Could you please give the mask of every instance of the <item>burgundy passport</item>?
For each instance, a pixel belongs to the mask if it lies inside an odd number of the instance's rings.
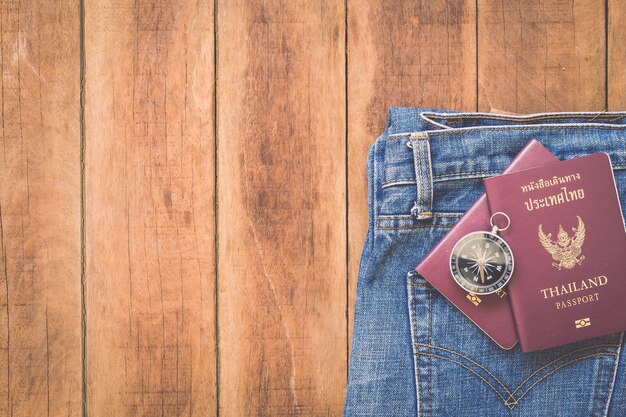
[[[447,234],[419,264],[416,268],[417,272],[428,281],[455,306],[460,310],[495,342],[504,349],[510,349],[518,342],[506,288],[499,293],[481,296],[468,293],[457,284],[453,279],[449,268],[451,251],[457,242],[465,235],[472,232],[490,230],[489,222],[490,214],[486,196],[482,195],[467,211]],[[533,140],[527,144],[506,169],[503,173],[508,173],[554,162],[559,160],[537,141]],[[514,275],[511,280],[515,279]]]
[[[626,311],[623,304],[626,299],[626,232],[609,156],[601,153],[554,163],[510,174],[486,179],[485,184],[491,212],[505,212],[511,219],[510,228],[500,234],[511,246],[515,261],[514,274],[507,286],[521,348],[526,353],[626,330]]]

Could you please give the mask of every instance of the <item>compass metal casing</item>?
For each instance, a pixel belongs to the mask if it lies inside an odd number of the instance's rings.
[[[484,295],[497,292],[505,286],[512,276],[514,268],[514,258],[511,249],[504,239],[495,233],[484,231],[470,233],[460,239],[451,251],[450,260],[450,270],[453,278],[457,284],[467,292]]]

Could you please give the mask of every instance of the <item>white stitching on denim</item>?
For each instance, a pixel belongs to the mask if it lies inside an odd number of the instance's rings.
[[[557,112],[559,113],[552,112],[528,114],[522,114],[486,113],[482,112],[474,113],[452,113],[430,112],[420,112],[420,116],[427,118],[431,117],[435,119],[446,120],[454,119],[461,120],[476,120],[474,119],[517,121],[542,120],[547,119],[564,119],[571,118],[584,119],[591,118],[591,120],[599,119],[605,119],[609,118],[616,120],[626,117],[626,112]]]
[[[408,186],[416,184],[416,180],[413,178],[407,178],[409,179],[405,179],[394,181],[390,181],[382,183],[382,188],[384,189],[389,188],[393,186],[400,186],[404,185]]]
[[[598,115],[588,120],[591,116],[579,116],[575,117],[563,116],[556,117],[556,116],[539,117],[521,118],[517,118],[513,119],[505,117],[482,117],[478,116],[474,117],[470,116],[458,117],[442,117],[431,115],[426,117],[432,117],[433,119],[446,120],[448,121],[448,125],[437,122],[430,122],[433,124],[449,129],[455,129],[455,126],[450,126],[450,124],[456,123],[456,124],[471,120],[494,120],[510,122],[516,122],[522,124],[536,123],[538,121],[548,120],[555,119],[553,120],[574,119],[584,119],[579,123],[592,123],[595,119],[603,120],[603,123],[611,123],[617,120],[622,119],[626,116],[612,117]],[[507,126],[505,125],[497,125],[500,126]],[[429,119],[424,118],[425,121]]]
[[[373,163],[374,175],[372,190],[373,190],[373,196],[370,198],[373,198],[373,212],[371,218],[375,223],[375,220],[378,215],[378,197],[377,199],[378,187],[379,176],[378,163],[379,143],[380,142],[376,141],[374,147],[374,159]],[[371,225],[374,226],[374,233],[376,230],[375,225]]]
[[[429,329],[428,340],[430,345],[432,345],[433,320],[432,299],[433,290],[432,286],[428,289],[429,295]],[[432,364],[431,355],[428,358],[428,384],[430,404],[429,411],[430,417],[432,417],[432,405],[433,401],[432,386]],[[431,353],[429,347],[428,353]]]
[[[407,230],[418,229],[441,228],[450,228],[454,225],[452,224],[439,225],[433,224],[427,224],[429,225],[412,226],[390,227],[376,227],[376,230],[380,231],[384,231],[386,230],[390,231],[397,230]]]
[[[536,384],[547,376],[553,373],[552,371],[540,378],[535,382],[516,400],[515,399],[514,394],[536,375],[541,371],[569,356],[587,350],[602,348],[617,347],[621,347],[621,344],[602,344],[590,346],[569,352],[560,356],[536,370],[512,391],[507,388],[504,383],[483,365],[457,351],[439,346],[415,342],[415,346],[422,346],[442,350],[457,355],[480,368],[493,378],[509,395],[509,400],[505,400],[505,404],[512,398],[515,402],[515,404]],[[579,359],[583,359],[600,355],[618,355],[617,353],[605,352],[596,352],[596,353],[578,358]],[[570,363],[577,361],[577,360],[573,360],[557,367],[556,370],[560,369]],[[431,353],[422,353],[418,352],[417,354],[427,355]]]
[[[616,352],[617,357],[616,358],[614,365],[612,378],[609,378],[609,383],[608,396],[606,402],[605,408],[603,412],[603,417],[607,417],[608,415],[610,405],[612,398],[613,391],[615,387],[615,383],[617,376],[618,365],[619,365],[622,348],[624,345],[624,333],[621,333],[619,346]]]
[[[434,345],[428,345],[421,343],[415,343],[418,345],[436,349],[445,351],[456,354],[471,363],[475,365],[484,371],[492,377],[508,394],[512,394],[509,390],[497,377],[484,366],[468,357],[460,353],[453,350]]]
[[[546,378],[561,369],[572,364],[592,357],[599,356],[616,356],[616,353],[610,353],[600,352],[602,353],[597,353],[590,355],[584,356],[565,363],[547,373],[547,374],[543,376],[536,381],[530,386],[527,389],[517,400],[519,402],[533,387]]]
[[[390,220],[413,220],[413,215],[381,215],[376,219],[381,221]],[[464,215],[464,213],[448,213],[432,212],[433,217],[450,218],[458,218]]]
[[[435,354],[421,353],[416,354],[419,355],[428,355],[449,361],[454,363],[466,369],[482,380],[506,403],[507,399],[488,381],[481,375],[463,363],[459,362],[447,357]],[[508,394],[508,389],[507,392]]]
[[[539,368],[535,370],[532,374],[519,384],[519,385],[512,393],[516,393],[522,386],[538,373],[541,371],[563,359],[574,354],[587,350],[602,348],[616,348],[622,346],[619,344],[598,344],[575,350],[566,353],[556,358]],[[429,347],[449,352],[457,355],[467,360],[482,369],[489,374],[495,379],[499,379],[494,375],[483,365],[455,350],[435,345]],[[421,343],[417,343],[418,345],[427,346],[427,345]],[[505,386],[501,383],[503,387]]]
[[[437,175],[433,175],[432,178],[434,183],[460,180],[483,178],[501,174],[501,171],[475,171],[473,172],[465,172],[445,174]],[[395,180],[384,182],[381,187],[385,189],[397,186],[409,186],[417,184],[414,178],[405,178],[403,179]],[[622,168],[626,168],[626,163],[619,163],[611,165],[614,170],[622,170]]]
[[[598,388],[600,384],[603,359],[604,358],[600,357],[600,362],[598,366],[598,370],[594,392],[594,399],[592,407],[592,417],[596,417],[596,406],[598,398]]]
[[[447,126],[443,124],[436,122],[428,117],[427,113],[424,112],[420,113],[419,118],[428,123],[439,128],[446,129],[451,129],[454,127]]]
[[[451,177],[460,177],[476,175],[496,175],[501,173],[501,171],[497,171],[493,170],[495,171],[474,171],[455,173],[443,174],[435,176],[432,177],[435,179],[443,179]]]
[[[570,124],[565,123],[561,124],[544,124],[517,126],[480,126],[449,129],[435,130],[428,131],[429,135],[470,133],[479,131],[483,129],[496,132],[499,130],[540,130],[586,130],[596,129],[603,130],[626,130],[626,125],[615,125],[599,123],[597,124]],[[386,140],[396,140],[410,135],[416,132],[400,132],[387,135]]]
[[[432,212],[433,189],[432,178],[432,169],[430,159],[430,146],[428,141],[426,141],[424,147],[425,145],[425,157],[426,167],[427,173],[426,171],[427,178],[426,178],[428,189],[428,204],[427,209]]]
[[[447,357],[439,355],[426,353],[417,353],[417,355],[428,355],[452,362],[466,369],[482,380],[503,400],[505,406],[511,409],[513,409],[521,400],[534,386],[559,370],[574,363],[597,356],[616,356],[615,353],[598,352],[598,353],[593,354],[577,358],[571,361],[565,363],[552,370],[545,375],[538,379],[519,397],[517,399],[509,393],[508,389],[505,388],[510,398],[506,398],[497,391],[494,386],[490,383],[482,376],[466,365]],[[502,383],[496,379],[500,384]]]
[[[466,178],[474,178],[474,176],[488,176],[497,175],[501,174],[501,171],[494,170],[492,171],[470,171],[454,173],[443,174],[437,175],[433,175],[432,178],[436,180],[440,180],[445,179],[451,177],[459,177],[459,179]],[[408,183],[405,185],[410,185],[415,184],[415,178],[399,178],[401,179],[387,181],[382,183],[384,189],[394,185],[400,184],[404,185],[404,181]],[[626,163],[613,163],[612,165],[613,169],[618,168],[626,167]]]
[[[435,126],[439,128],[451,128],[436,122],[428,118],[424,117],[423,116],[424,113],[420,113],[420,118],[427,123],[433,126]]]
[[[600,344],[596,345],[590,346],[572,351],[562,355],[558,357],[550,362],[539,368],[528,377],[521,383],[519,385],[513,392],[514,394],[527,382],[539,372],[554,364],[568,356],[587,350],[591,350],[597,348],[605,348],[620,347],[616,344]]]
[[[418,200],[417,204],[417,208],[416,212],[418,215],[421,214],[422,202],[424,190],[424,180],[422,174],[422,156],[421,147],[418,142],[417,150],[414,149],[414,152],[417,152],[418,164],[418,170],[417,177],[415,177],[419,179],[419,185],[417,199]]]
[[[410,328],[412,341],[417,342],[417,332],[416,321],[414,316],[415,304],[415,295],[411,288],[407,286],[408,300],[408,304],[411,324]],[[422,404],[421,399],[421,391],[419,371],[419,367],[418,358],[414,358],[417,353],[417,347],[413,344],[413,350],[414,356],[413,360],[414,364],[414,372],[416,379],[416,389],[417,415],[419,416],[421,409]],[[410,281],[407,275],[407,285],[412,286],[417,285]]]

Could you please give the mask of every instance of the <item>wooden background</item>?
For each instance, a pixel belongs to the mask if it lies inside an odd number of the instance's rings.
[[[339,416],[343,409],[358,262],[367,219],[365,163],[367,147],[383,129],[387,106],[422,106],[485,111],[529,112],[622,109],[626,106],[626,3],[618,0],[469,1],[291,0],[157,0],[73,1],[1,0],[0,13],[2,145],[0,149],[0,416]]]

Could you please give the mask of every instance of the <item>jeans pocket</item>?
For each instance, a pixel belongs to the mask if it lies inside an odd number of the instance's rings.
[[[480,415],[485,416],[519,415],[580,416],[596,416],[606,415],[614,387],[623,339],[622,333],[532,353],[523,353],[516,347],[508,351],[500,348],[495,343],[420,276],[412,273],[407,279],[408,303],[413,348],[418,416]]]

